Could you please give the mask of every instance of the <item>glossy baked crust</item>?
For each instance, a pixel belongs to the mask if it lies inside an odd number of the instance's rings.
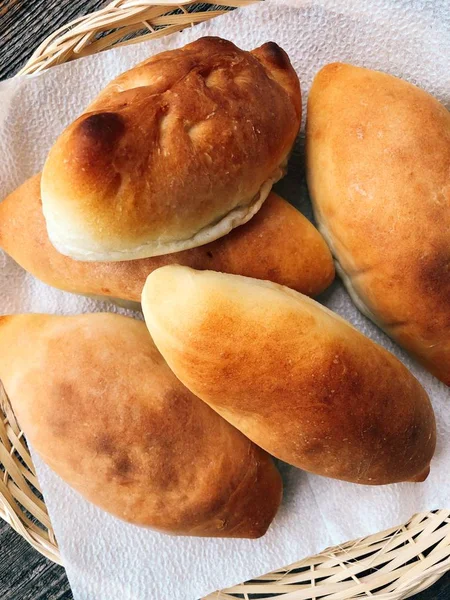
[[[60,252],[81,260],[128,260],[170,253],[205,244],[222,236],[250,219],[258,210],[270,191],[273,182],[282,176],[300,124],[301,102],[299,81],[286,53],[271,41],[251,52],[242,51],[229,41],[208,36],[181,48],[156,55],[113,80],[79,118],[62,133],[49,153],[42,175],[42,201],[50,239]]]
[[[438,378],[450,386],[450,112],[432,96],[409,83],[383,73],[344,64],[331,64],[321,70],[314,81],[309,98],[307,126],[307,160],[308,182],[318,224],[338,261],[338,269],[348,290],[359,308],[401,345],[411,352]]]
[[[382,484],[423,479],[427,474],[435,446],[435,418],[429,399],[419,383],[396,357],[363,335],[344,320],[310,298],[274,283],[178,266],[167,266],[155,271],[150,275],[144,288],[142,304],[147,325],[156,344],[177,377],[193,392],[257,444],[275,456],[302,469],[325,476],[365,484]]]

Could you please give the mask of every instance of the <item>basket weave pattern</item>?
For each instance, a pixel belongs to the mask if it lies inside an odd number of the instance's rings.
[[[0,381],[0,516],[7,522],[36,549],[52,561],[62,564],[59,552],[52,527],[46,507],[43,501],[31,456],[22,433],[15,417],[3,386]]]
[[[379,600],[400,600],[427,588],[431,585],[450,568],[450,509],[433,512],[417,514],[405,525],[333,548],[267,575],[229,589],[209,595],[205,600],[233,600],[240,598],[247,600],[267,598],[274,594],[286,600],[353,600],[357,598],[375,597]],[[0,408],[3,418],[0,422],[0,465],[4,470],[0,483],[0,515],[37,550],[53,561],[62,564],[58,548],[46,507],[41,498],[39,486],[30,454],[4,388],[0,383]]]
[[[405,525],[336,547],[257,579],[208,596],[205,600],[260,599],[278,597],[288,600],[352,600],[375,597],[379,600],[401,600],[426,589],[450,569],[450,509],[417,514]],[[94,13],[81,17],[56,31],[38,47],[19,74],[37,73],[55,65],[98,52],[112,47],[163,36],[215,17],[230,9],[245,6],[258,0],[223,0],[218,7],[210,3],[199,4],[189,0],[173,3],[161,0],[115,0],[106,7]],[[61,564],[59,550],[35,472],[29,450],[0,381],[0,516],[5,520],[36,549],[52,561]]]
[[[450,567],[450,510],[441,510],[434,513],[418,513],[405,525],[333,548],[326,550],[322,553],[252,581],[209,596],[203,600],[235,600],[237,593],[247,600],[264,598],[269,594],[279,595],[281,600],[354,600],[361,598],[375,598],[379,600],[401,600],[426,589],[441,577]]]
[[[150,3],[142,0],[114,0],[109,5],[98,11],[79,18],[54,32],[37,48],[19,74],[29,74],[36,73],[55,65],[60,64],[113,47],[135,43],[137,35],[139,42],[165,36],[220,15],[232,8],[242,7],[259,0],[220,0],[219,7],[211,2],[200,3],[189,0],[182,0],[178,2],[169,2],[162,0],[154,0]]]

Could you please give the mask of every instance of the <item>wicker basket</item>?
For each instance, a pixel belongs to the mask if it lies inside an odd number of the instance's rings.
[[[398,600],[409,597],[429,587],[450,568],[450,509],[416,515],[405,525],[333,548],[250,582],[210,595],[207,600],[244,599],[281,597],[287,600],[345,600],[374,597],[380,600]],[[77,19],[48,37],[37,49],[19,74],[36,73],[52,66],[116,46],[163,36],[217,16],[233,7],[241,7],[251,3],[255,0],[222,0],[220,7],[210,4],[184,1],[173,4],[156,0],[115,0],[106,7],[94,13]],[[53,529],[40,490],[31,457],[24,438],[12,411],[6,394],[0,384],[0,516],[4,519],[36,549],[52,561],[62,564]]]

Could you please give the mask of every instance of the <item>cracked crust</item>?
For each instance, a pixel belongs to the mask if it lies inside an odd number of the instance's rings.
[[[60,252],[80,260],[126,260],[166,254],[202,245],[223,236],[233,228],[246,222],[257,212],[269,193],[273,183],[283,176],[286,162],[300,125],[301,102],[299,81],[285,52],[271,41],[252,52],[242,51],[230,42],[217,38],[203,38],[182,48],[154,56],[111,82],[80,117],[64,131],[51,150],[44,167],[41,184],[43,208],[51,241]]]
[[[307,136],[307,166],[308,184],[320,230],[338,261],[343,280],[359,309],[423,363],[427,369],[450,386],[450,113],[433,97],[413,85],[384,73],[342,64],[330,64],[320,71],[313,84],[308,103]]]

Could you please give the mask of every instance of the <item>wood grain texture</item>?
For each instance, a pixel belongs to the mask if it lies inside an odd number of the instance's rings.
[[[63,568],[47,560],[35,550],[21,537],[4,522],[0,520],[0,600],[69,600],[73,598],[65,572]]]
[[[14,75],[31,55],[35,48],[50,34],[63,25],[68,23],[78,16],[88,13],[106,4],[105,0],[0,0],[0,80]]]
[[[14,75],[30,56],[37,45],[56,29],[79,15],[92,11],[106,3],[98,0],[0,0],[0,80]],[[71,600],[73,597],[63,568],[50,562],[37,552],[5,523],[0,520],[0,600]],[[450,572],[431,588],[415,596],[413,600],[450,600]],[[107,600],[102,598],[94,598],[90,600]]]

